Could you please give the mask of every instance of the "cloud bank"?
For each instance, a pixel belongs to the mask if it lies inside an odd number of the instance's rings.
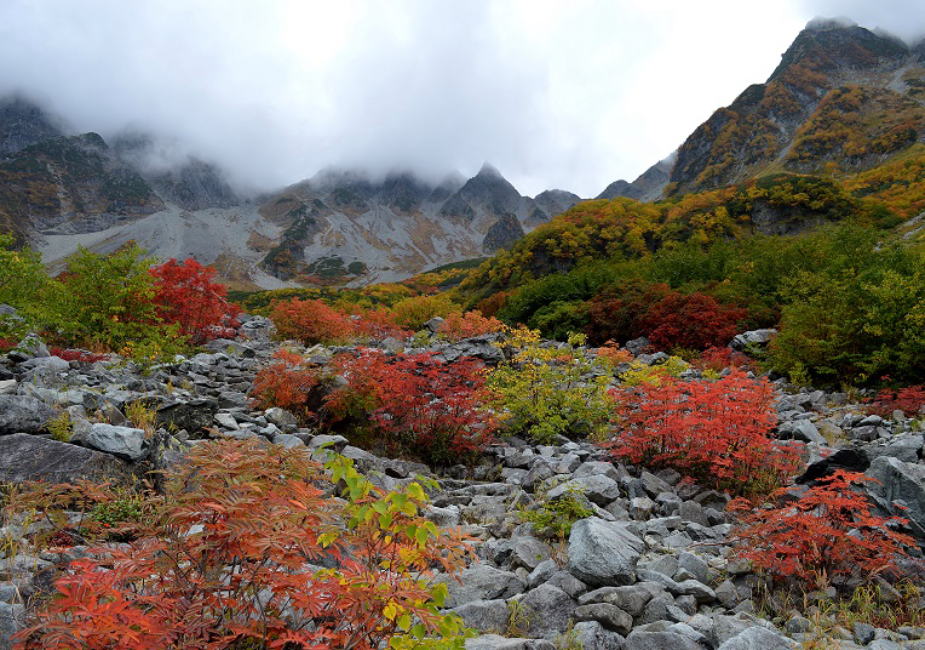
[[[192,153],[223,165],[240,188],[269,189],[302,179],[329,165],[362,167],[378,173],[402,167],[436,179],[455,169],[470,174],[489,160],[524,192],[533,194],[554,186],[592,196],[616,178],[633,178],[673,149],[716,108],[729,103],[747,84],[764,80],[801,27],[815,15],[845,15],[866,26],[879,26],[910,39],[925,25],[925,7],[915,2],[879,3],[794,0],[769,5],[728,0],[707,2],[518,0],[450,2],[423,0],[317,2],[225,0],[44,1],[5,0],[0,9],[0,93],[18,90],[55,109],[77,131],[95,130],[108,137],[127,128],[159,134],[169,155]]]

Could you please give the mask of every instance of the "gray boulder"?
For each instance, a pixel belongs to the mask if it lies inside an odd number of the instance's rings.
[[[761,329],[743,332],[735,336],[729,344],[733,349],[741,351],[752,345],[759,346],[766,346],[777,333],[777,329]]]
[[[583,650],[621,650],[624,646],[624,639],[620,634],[606,630],[601,624],[596,621],[583,621],[574,625],[572,632],[573,637],[580,645]]]
[[[879,506],[888,513],[908,519],[910,527],[915,535],[921,539],[925,539],[925,465],[905,462],[893,457],[882,456],[873,460],[867,474],[879,482],[868,484],[867,491]]]
[[[678,633],[666,631],[661,632],[639,631],[634,631],[625,639],[624,650],[703,650],[703,646],[699,643],[688,637]]]
[[[620,497],[620,485],[612,478],[603,474],[596,474],[574,478],[559,485],[549,491],[547,495],[547,499],[554,500],[575,492],[583,495],[589,500],[599,506],[605,506]]]
[[[8,395],[0,395],[0,435],[18,433],[39,433],[45,430],[45,424],[55,416],[55,411],[50,407],[33,396]]]
[[[505,599],[522,592],[524,588],[524,582],[514,573],[500,570],[487,564],[474,564],[461,572],[458,578],[443,575],[439,580],[447,585],[448,591],[446,606],[452,608],[470,602],[478,600],[492,600],[500,598]]]
[[[580,621],[597,621],[607,628],[622,634],[629,633],[633,625],[633,618],[627,613],[615,606],[607,603],[593,603],[580,606],[574,612],[575,618]]]
[[[645,544],[622,522],[610,522],[593,517],[578,521],[573,525],[569,540],[568,557],[568,568],[571,573],[584,582],[596,586],[609,586],[628,585],[635,581],[635,568],[641,554],[645,548]]]
[[[81,442],[92,448],[112,454],[133,461],[142,460],[147,454],[146,434],[144,430],[95,422],[86,433],[81,436]]]
[[[509,617],[509,611],[506,601],[501,599],[493,600],[477,600],[466,603],[451,610],[460,616],[466,626],[482,632],[498,633],[503,631],[507,628]]]
[[[9,650],[12,646],[11,637],[17,632],[24,627],[25,619],[25,609],[23,605],[19,604],[8,604],[0,601],[0,650]]]
[[[794,641],[766,628],[756,626],[748,628],[734,637],[726,641],[719,646],[718,650],[789,650],[799,645]]]
[[[554,635],[566,629],[572,617],[576,607],[575,601],[561,589],[547,583],[539,586],[526,594],[520,601],[528,616],[527,630],[531,637],[542,637]]]
[[[32,480],[42,480],[52,483],[73,483],[79,479],[127,481],[131,477],[128,464],[109,454],[37,436],[20,433],[0,437],[0,481],[17,483]]]
[[[8,358],[14,362],[18,363],[36,358],[49,357],[49,352],[43,341],[38,337],[32,334],[29,334],[17,344],[17,346],[7,354]]]

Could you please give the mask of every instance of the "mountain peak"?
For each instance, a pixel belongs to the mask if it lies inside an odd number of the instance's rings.
[[[19,95],[11,95],[0,99],[0,158],[13,154],[24,149],[29,146],[50,138],[62,136],[63,132],[56,120],[52,119],[43,109],[28,99]]]
[[[872,31],[841,18],[816,18],[807,24],[783,55],[780,63],[769,78],[769,82],[779,78],[794,66],[802,65],[819,72],[826,72],[841,68],[868,68],[890,60],[897,60],[909,54],[909,48],[901,40],[891,35]]]
[[[488,162],[484,162],[478,173],[475,177],[494,177],[503,179],[504,178],[498,169]]]

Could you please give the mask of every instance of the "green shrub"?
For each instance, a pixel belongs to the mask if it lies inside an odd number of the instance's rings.
[[[564,348],[541,346],[539,332],[520,328],[514,331],[508,343],[518,349],[512,359],[500,365],[489,375],[488,384],[494,395],[493,406],[498,410],[507,434],[524,436],[540,444],[552,442],[560,435],[575,437],[597,436],[603,433],[609,421],[612,402],[607,392],[608,377],[600,376],[588,381],[583,376],[594,372],[593,363],[577,352],[575,346],[584,342],[584,336],[573,336]]]
[[[794,278],[789,287],[791,302],[783,308],[781,332],[771,344],[769,354],[772,365],[782,372],[801,374],[814,381],[832,385],[845,381],[871,384],[885,375],[901,383],[918,383],[925,379],[925,314],[925,265],[922,258],[905,249],[887,248],[879,251],[870,251],[856,262],[857,266],[841,269],[837,272],[805,272]]]
[[[538,534],[563,540],[568,538],[573,524],[578,521],[593,515],[594,511],[587,505],[587,501],[577,489],[572,489],[565,492],[561,497],[554,499],[543,498],[535,509],[524,509],[520,511],[520,518],[524,521],[532,524]]]

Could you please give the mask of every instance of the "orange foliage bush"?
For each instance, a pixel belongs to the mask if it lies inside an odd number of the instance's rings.
[[[459,620],[439,613],[446,590],[431,587],[427,579],[434,565],[452,571],[460,566],[463,550],[458,537],[441,532],[419,514],[427,498],[416,482],[401,491],[383,493],[354,471],[345,458],[331,462],[329,476],[303,452],[249,441],[214,441],[194,447],[186,464],[171,477],[164,502],[140,538],[127,546],[98,549],[91,557],[73,562],[66,575],[55,582],[57,597],[48,601],[36,624],[20,634],[18,648],[134,648],[145,650],[168,648],[277,648],[290,650],[332,648],[372,650],[404,638],[406,642],[388,647],[410,647],[426,638],[459,636]],[[324,492],[341,482],[346,485],[345,500],[330,498]]]
[[[484,317],[480,311],[474,310],[463,313],[455,311],[446,316],[438,331],[439,334],[450,341],[458,341],[463,339],[501,331],[504,325],[501,321],[493,317]]]
[[[827,578],[838,576],[855,576],[865,579],[896,569],[896,559],[905,554],[902,546],[913,546],[914,539],[891,529],[893,525],[906,523],[900,518],[882,518],[871,514],[869,499],[854,486],[875,480],[862,474],[838,470],[830,476],[822,479],[795,498],[793,489],[780,489],[773,493],[774,505],[751,511],[751,504],[744,499],[734,500],[729,507],[734,511],[746,511],[736,535],[738,556],[749,560],[778,579],[792,576],[823,588]]]
[[[293,413],[301,422],[306,423],[313,419],[314,413],[310,406],[312,389],[318,384],[319,379],[316,370],[304,366],[304,360],[300,355],[281,349],[275,353],[274,357],[277,361],[261,369],[255,377],[250,393],[256,407],[263,409],[274,407],[281,407]]]
[[[376,441],[391,453],[409,453],[439,464],[456,463],[481,450],[491,439],[495,426],[493,418],[482,408],[487,396],[483,363],[475,359],[462,358],[450,363],[437,359],[433,353],[389,355],[379,350],[365,349],[356,354],[344,354],[335,359],[336,370],[348,382],[325,397],[326,409],[334,422],[351,418],[370,425],[380,438]]]
[[[272,305],[270,316],[281,336],[299,341],[306,345],[345,342],[352,337],[354,329],[351,320],[343,313],[329,306],[320,300],[294,298],[286,301],[276,302]]]
[[[624,363],[631,363],[634,359],[633,354],[628,350],[619,346],[619,344],[611,340],[606,342],[600,347],[596,351],[597,356],[611,366],[614,367]]]
[[[401,327],[396,321],[394,316],[388,309],[378,309],[361,311],[353,317],[353,329],[354,337],[361,340],[367,340],[380,341],[390,337],[400,339],[404,339],[411,335],[410,331]]]
[[[669,467],[703,483],[735,493],[766,492],[781,484],[796,468],[797,454],[792,447],[779,445],[771,434],[776,422],[771,385],[765,380],[751,380],[742,371],[734,371],[724,378],[711,382],[685,382],[669,377],[660,385],[642,385],[612,393],[619,404],[619,424],[622,430],[617,439],[607,444],[616,458],[656,469]]]

